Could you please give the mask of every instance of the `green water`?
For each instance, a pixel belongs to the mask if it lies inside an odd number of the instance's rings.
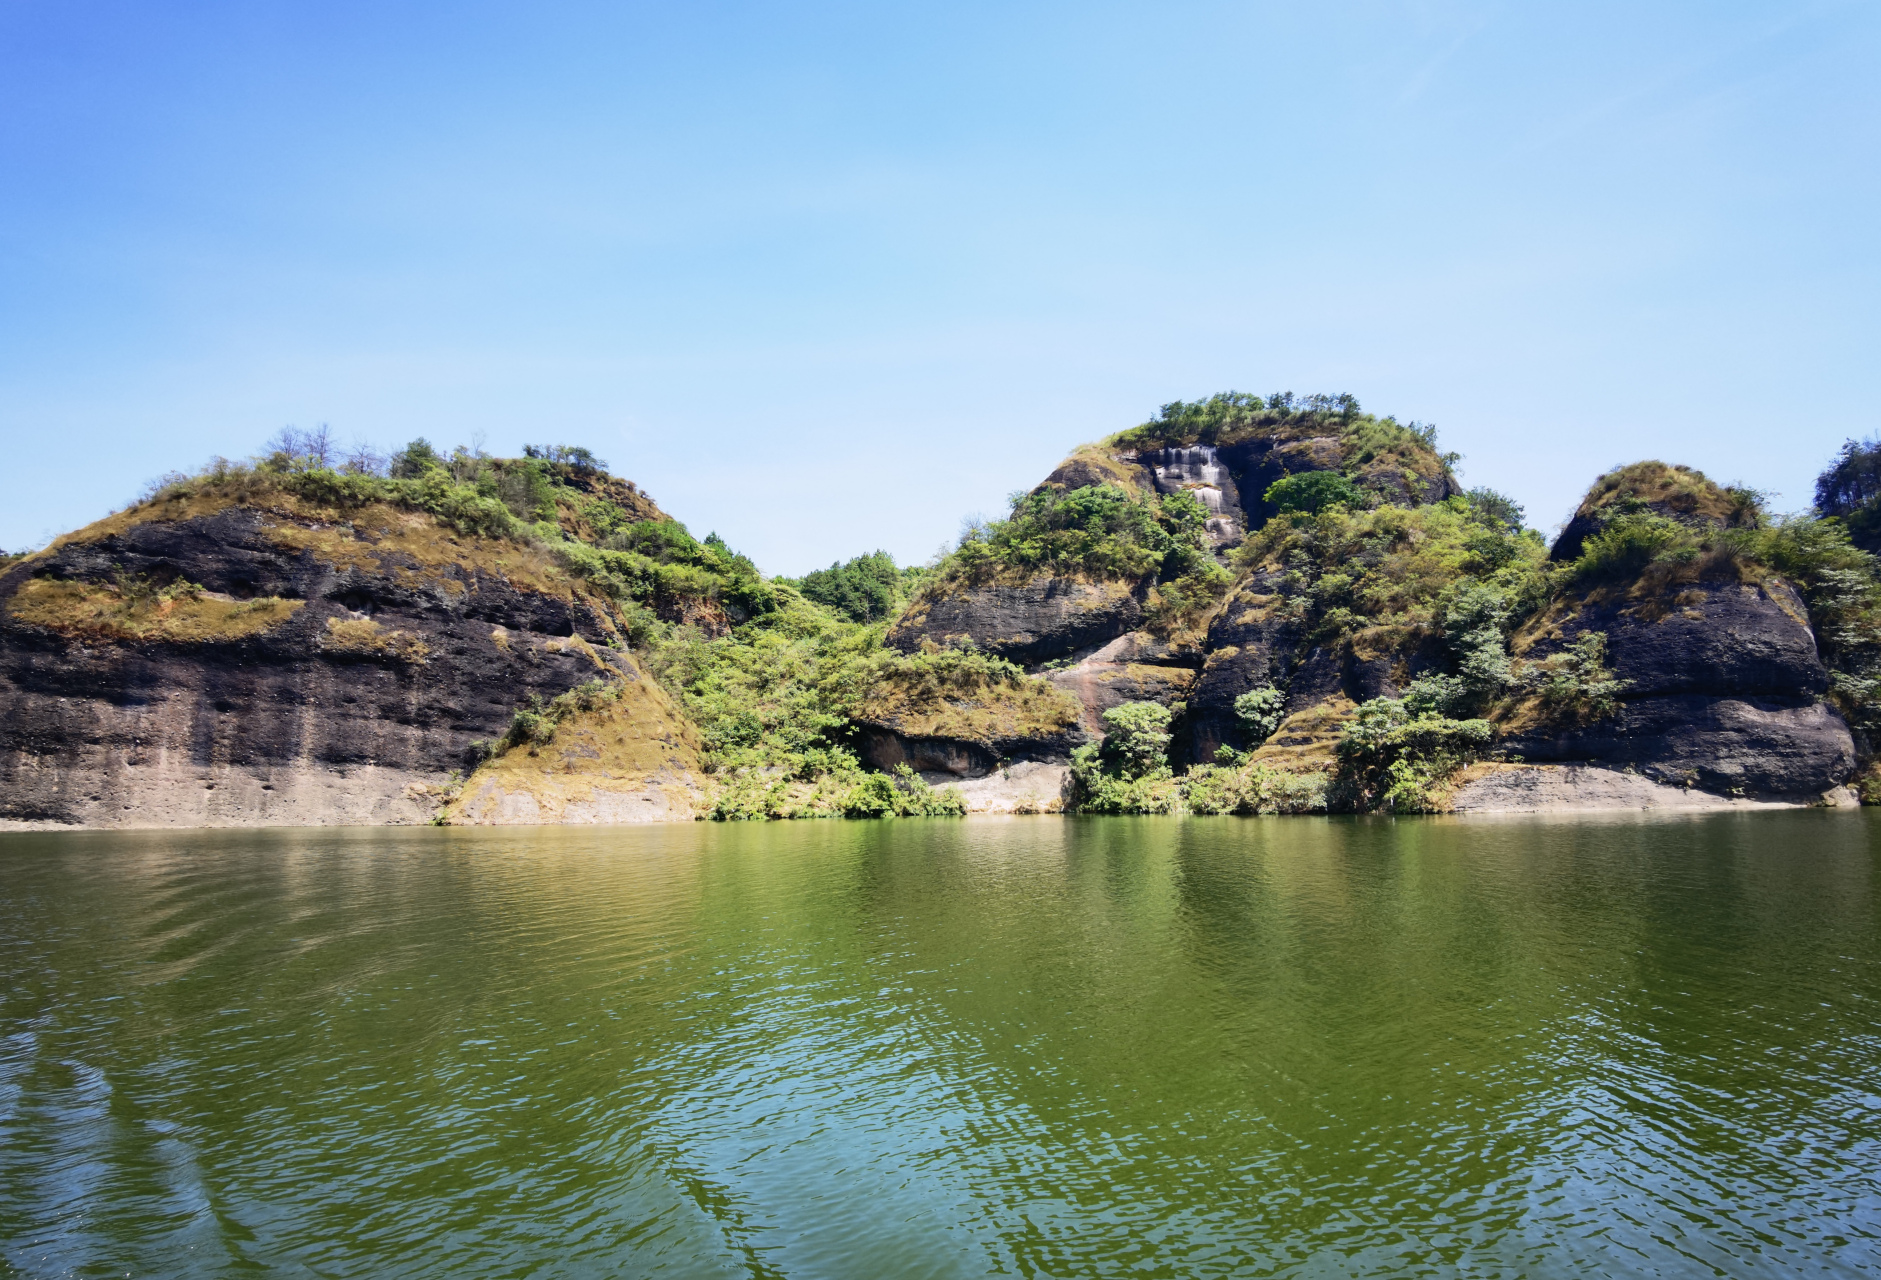
[[[1325,1276],[1855,1276],[1881,1262],[1881,824],[1866,814],[1799,812],[1644,821],[1059,820],[791,824],[571,831],[283,831],[0,835],[0,1266],[28,1276]]]

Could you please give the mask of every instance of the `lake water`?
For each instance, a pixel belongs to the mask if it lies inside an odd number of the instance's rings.
[[[1642,820],[1015,819],[568,830],[324,830],[0,835],[0,1270],[31,1276],[553,1277],[1856,1276],[1881,1263],[1881,821],[1867,813],[1809,811]]]

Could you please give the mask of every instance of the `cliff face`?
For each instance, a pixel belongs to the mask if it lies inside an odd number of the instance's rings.
[[[133,510],[70,536],[0,576],[0,821],[155,826],[416,822],[431,819],[454,778],[481,759],[479,744],[501,737],[517,708],[599,678],[617,680],[635,675],[608,603],[585,592],[539,548],[456,534],[424,514],[376,504],[344,515],[280,494],[253,505],[190,497]]]
[[[1608,593],[1568,597],[1516,635],[1517,656],[1543,660],[1590,633],[1604,634],[1612,669],[1623,683],[1618,714],[1591,724],[1526,728],[1518,715],[1506,746],[1513,755],[1534,762],[1599,762],[1633,769],[1655,780],[1725,794],[1808,796],[1839,785],[1853,773],[1856,757],[1853,736],[1840,714],[1822,699],[1830,684],[1803,601],[1789,583],[1772,576],[1756,582],[1689,582],[1637,596]]]
[[[387,475],[342,474],[289,457],[204,473],[26,558],[0,559],[0,825],[180,826],[398,822],[607,823],[878,812],[882,780],[858,769],[911,767],[984,807],[1033,812],[1096,795],[1105,714],[1129,702],[1170,707],[1168,763],[1126,802],[1229,812],[1442,805],[1449,786],[1464,807],[1570,804],[1581,793],[1683,804],[1811,800],[1848,784],[1881,728],[1881,576],[1832,521],[1769,521],[1750,491],[1721,488],[1690,469],[1641,462],[1599,478],[1550,552],[1506,498],[1459,489],[1428,429],[1362,416],[1350,399],[1229,397],[1166,408],[1158,420],[1076,451],[1043,483],[946,559],[887,630],[838,616],[714,540],[698,543],[633,486],[588,466],[457,453]]]
[[[1509,760],[1634,771],[1649,781],[1718,794],[1807,800],[1847,783],[1858,764],[1857,740],[1830,697],[1831,681],[1803,595],[1738,537],[1764,527],[1754,493],[1718,487],[1696,471],[1649,461],[1601,477],[1544,560],[1542,546],[1498,509],[1467,502],[1427,439],[1387,424],[1267,415],[1200,439],[1174,439],[1156,423],[1074,452],[1034,493],[1117,490],[1144,504],[1192,493],[1208,511],[1206,548],[1222,566],[1214,598],[1202,612],[1171,621],[1168,572],[1130,578],[1077,566],[934,581],[890,632],[889,643],[911,653],[924,646],[969,646],[1017,661],[1078,699],[1083,733],[1102,736],[1101,714],[1126,701],[1177,707],[1171,756],[1178,766],[1224,759],[1224,748],[1273,768],[1333,770],[1339,737],[1362,704],[1417,695],[1455,715],[1495,721],[1494,754]],[[1336,470],[1371,504],[1323,521],[1280,520],[1262,496],[1281,478]],[[1618,694],[1597,712],[1564,710],[1544,690],[1562,655],[1583,654],[1588,637],[1598,638]],[[1255,724],[1236,707],[1245,693],[1275,690],[1279,725]],[[1050,530],[1027,526],[1021,505],[1005,541],[1022,552],[1049,539]]]
[[[1276,513],[1264,496],[1276,482],[1294,475],[1335,472],[1387,505],[1424,506],[1460,495],[1460,485],[1425,439],[1395,424],[1358,415],[1352,411],[1261,411],[1202,424],[1157,422],[1075,451],[1033,491],[1067,493],[1105,485],[1146,504],[1187,493],[1205,508],[1202,545],[1219,567],[1213,584],[1196,575],[1176,585],[1188,598],[1211,589],[1219,599],[1185,614],[1167,608],[1168,575],[1123,576],[1070,569],[997,573],[981,581],[943,580],[922,591],[888,634],[887,644],[910,653],[927,646],[970,646],[1034,669],[1079,700],[1084,731],[1097,734],[1103,712],[1129,700],[1184,706],[1175,748],[1179,762],[1211,760],[1218,748],[1251,746],[1232,702],[1251,688],[1272,684],[1288,690],[1287,713],[1302,716],[1275,744],[1330,743],[1314,711],[1330,700],[1358,701],[1393,691],[1390,661],[1358,659],[1338,647],[1302,647],[1305,636],[1280,606],[1281,567],[1258,568],[1244,576],[1234,551]]]

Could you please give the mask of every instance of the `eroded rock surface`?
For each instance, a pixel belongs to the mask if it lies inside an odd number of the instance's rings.
[[[1450,801],[1457,813],[1578,813],[1624,811],[1706,811],[1797,807],[1795,801],[1769,801],[1727,797],[1694,788],[1670,785],[1636,773],[1596,766],[1515,764],[1488,767],[1459,786]],[[1854,796],[1842,789],[1818,798],[1818,802],[1839,808],[1856,804]]]
[[[1141,584],[1080,581],[1041,574],[1023,584],[993,584],[922,596],[889,632],[886,643],[905,652],[917,652],[925,641],[945,647],[963,642],[1023,665],[1034,665],[1100,645],[1139,627],[1142,621],[1144,588]]]
[[[519,705],[621,670],[625,655],[604,646],[613,624],[573,592],[543,589],[525,551],[483,548],[483,560],[431,525],[375,531],[300,523],[278,513],[239,508],[183,521],[146,521],[62,546],[0,577],[0,820],[99,826],[244,825],[283,823],[424,821],[433,814],[449,774],[468,767],[473,742],[499,737]],[[267,604],[284,619],[246,634],[177,638],[157,627],[141,637],[72,610],[85,594],[109,600],[107,583],[199,583],[239,625],[243,602]]]
[[[1626,682],[1618,715],[1587,724],[1529,730],[1506,744],[1513,756],[1532,761],[1591,761],[1633,767],[1652,780],[1731,794],[1789,796],[1818,794],[1846,781],[1855,767],[1855,741],[1839,713],[1819,699],[1829,683],[1801,598],[1779,578],[1757,582],[1691,583],[1649,598],[1590,599],[1544,620],[1540,638],[1523,648],[1524,657],[1544,657],[1590,631],[1605,632],[1611,669]]]

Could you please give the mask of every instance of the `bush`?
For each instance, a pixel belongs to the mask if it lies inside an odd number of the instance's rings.
[[[1243,725],[1248,741],[1256,746],[1266,741],[1278,728],[1284,717],[1285,695],[1278,689],[1268,684],[1237,696],[1232,705],[1236,715]]]
[[[1698,559],[1704,549],[1700,534],[1688,526],[1671,518],[1643,511],[1615,516],[1600,531],[1584,540],[1581,553],[1574,565],[1574,576],[1583,582],[1594,583],[1637,576],[1653,563],[1688,564]]]
[[[1180,811],[1180,788],[1168,764],[1172,710],[1154,702],[1126,703],[1105,711],[1101,718],[1107,732],[1102,742],[1083,745],[1072,752],[1073,809],[1093,813],[1167,813]]]
[[[897,766],[893,775],[876,773],[867,775],[851,790],[842,802],[842,815],[851,818],[946,817],[962,817],[966,812],[964,801],[956,789],[935,790],[903,763]]]
[[[1584,723],[1611,717],[1619,711],[1619,696],[1629,685],[1606,666],[1607,638],[1603,632],[1590,631],[1539,664],[1530,672],[1529,681],[1552,716]]]
[[[1202,815],[1294,814],[1324,811],[1327,805],[1328,775],[1319,772],[1293,773],[1256,765],[1242,766],[1203,765],[1191,769],[1179,782],[1183,805],[1191,812]]]
[[[1315,514],[1335,505],[1358,509],[1368,505],[1363,491],[1341,474],[1333,471],[1312,471],[1286,476],[1270,485],[1263,495],[1264,500],[1282,513],[1297,512]]]
[[[1099,578],[1139,579],[1151,575],[1172,581],[1196,570],[1209,555],[1205,535],[1206,508],[1192,494],[1181,493],[1152,497],[1135,495],[1117,485],[1103,484],[1068,490],[1048,486],[1016,497],[1009,518],[969,528],[960,545],[938,569],[942,581],[984,582],[1004,571],[1042,571]]]
[[[1339,801],[1346,807],[1364,810],[1381,809],[1392,812],[1428,812],[1436,807],[1436,788],[1464,766],[1482,757],[1494,742],[1494,726],[1482,719],[1458,720],[1427,713],[1413,716],[1402,700],[1376,699],[1362,705],[1343,731],[1336,748],[1338,766],[1333,784]]]

